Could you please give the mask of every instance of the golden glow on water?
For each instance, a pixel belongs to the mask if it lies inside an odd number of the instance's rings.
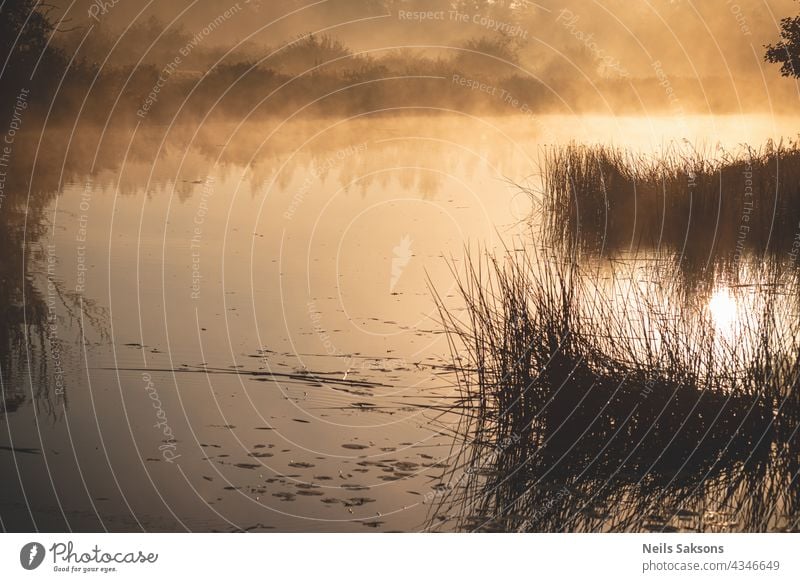
[[[720,287],[712,295],[708,306],[716,331],[728,337],[732,332],[738,319],[737,309],[737,304],[730,290],[726,287]]]
[[[38,174],[58,194],[43,215],[54,217],[52,244],[58,249],[61,283],[68,289],[77,287],[76,257],[82,202],[90,183],[92,234],[79,251],[93,269],[82,293],[113,318],[113,342],[89,329],[93,350],[71,349],[78,362],[65,367],[73,426],[96,427],[96,414],[106,426],[131,426],[137,448],[159,451],[163,436],[154,425],[151,399],[118,400],[122,394],[142,393],[141,366],[163,371],[153,374],[175,435],[191,435],[221,452],[213,482],[208,480],[210,457],[184,442],[180,468],[198,491],[219,496],[217,527],[267,520],[279,530],[300,529],[313,522],[320,530],[363,529],[362,520],[395,511],[385,527],[410,530],[427,518],[429,506],[418,502],[432,488],[421,460],[451,448],[461,412],[444,415],[437,407],[458,395],[456,382],[449,379],[449,347],[439,327],[430,289],[461,308],[448,257],[458,273],[465,269],[464,249],[473,244],[500,254],[514,234],[527,235],[530,200],[503,177],[537,176],[539,148],[579,136],[588,142],[605,140],[650,153],[680,137],[681,128],[669,119],[601,118],[542,118],[543,127],[530,127],[514,119],[386,118],[344,123],[316,138],[317,124],[288,125],[264,143],[272,128],[265,124],[246,126],[228,141],[231,127],[206,125],[194,142],[188,127],[176,126],[165,150],[153,161],[154,128],[143,129],[133,146],[107,147],[99,176],[71,169],[77,179],[61,187],[58,167]],[[701,385],[721,364],[730,375],[746,375],[755,356],[798,344],[784,339],[782,319],[762,334],[761,273],[744,257],[738,273],[707,280],[688,296],[675,257],[638,251],[584,268],[588,281],[580,283],[578,331],[606,358],[624,369],[632,354],[643,371],[655,370],[653,388],[673,369],[691,371]],[[374,504],[333,515],[333,507],[313,496],[294,495],[295,482],[352,470],[363,476],[362,454],[420,467],[417,474],[370,489]],[[206,516],[207,506],[197,506],[170,472],[142,472],[136,455],[119,476],[132,490],[156,489],[153,507],[167,502],[178,515]],[[738,140],[758,143],[772,135],[774,118],[759,124],[732,117],[688,123],[693,137],[709,135],[735,145]],[[288,505],[280,517],[238,494],[266,488],[260,470],[282,475],[295,460],[308,464],[290,478],[270,484]],[[74,499],[84,499],[82,484],[69,485],[76,464],[65,455],[55,455],[48,468]],[[53,423],[37,441],[70,442],[63,425]],[[797,305],[777,297],[776,317],[796,321]],[[122,436],[107,442],[112,459],[133,454]],[[35,426],[36,407],[22,408],[12,416],[19,426]],[[97,394],[85,389],[84,368],[92,371],[92,383],[120,387]],[[348,459],[341,456],[356,435],[369,446]],[[202,278],[197,300],[189,296],[197,265]],[[96,467],[86,480],[103,485],[109,476]],[[96,431],[79,435],[88,451],[95,450]],[[58,138],[82,151],[90,148],[65,133]],[[276,448],[270,452],[251,451],[251,443]],[[721,130],[704,133],[712,120]]]

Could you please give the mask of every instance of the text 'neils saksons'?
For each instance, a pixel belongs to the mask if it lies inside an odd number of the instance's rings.
[[[661,543],[657,544],[643,544],[643,553],[660,553],[658,554],[673,553],[683,554],[692,553],[716,553],[720,554],[724,553],[724,547],[721,545],[674,544]]]

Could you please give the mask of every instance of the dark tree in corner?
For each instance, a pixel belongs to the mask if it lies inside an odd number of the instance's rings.
[[[55,6],[33,0],[0,0],[0,106],[4,116],[10,104],[14,102],[21,88],[27,88],[42,101],[56,88],[57,81],[68,63],[63,53],[49,44],[50,39],[57,27],[49,20],[48,14]]]
[[[781,63],[781,67],[780,71],[782,76],[800,77],[800,16],[786,17],[781,20],[781,40],[777,43],[773,45],[766,45],[766,49],[765,58],[767,62],[774,63]]]

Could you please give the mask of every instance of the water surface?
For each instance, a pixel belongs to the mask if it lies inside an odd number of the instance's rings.
[[[3,413],[0,417],[0,457],[5,467],[0,509],[5,530],[230,530],[327,531],[470,529],[476,524],[468,509],[440,511],[443,495],[459,486],[453,470],[473,444],[468,436],[447,341],[430,290],[458,305],[453,269],[461,268],[466,247],[500,251],[526,234],[536,213],[542,147],[572,142],[612,144],[650,153],[686,143],[714,152],[782,137],[791,120],[760,116],[690,118],[518,117],[485,118],[414,114],[329,121],[164,127],[50,129],[44,136],[28,134],[15,151],[15,198],[5,203],[0,230],[11,250],[2,282],[8,332],[24,335],[3,340]],[[731,299],[719,285],[705,297],[719,325],[731,325]]]

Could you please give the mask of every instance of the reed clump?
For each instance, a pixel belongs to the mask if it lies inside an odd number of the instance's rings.
[[[470,428],[463,435],[468,446],[450,476],[463,485],[442,500],[438,510],[463,516],[460,528],[538,531],[648,530],[674,528],[680,512],[694,516],[693,532],[711,528],[699,507],[724,513],[727,525],[714,531],[792,529],[800,515],[800,488],[792,474],[798,451],[797,423],[800,418],[800,338],[796,279],[770,262],[752,262],[729,289],[722,280],[708,294],[685,294],[673,261],[587,262],[580,264],[562,254],[528,247],[499,256],[473,255],[456,275],[462,306],[456,307],[438,298],[441,318],[450,341]]]
[[[770,141],[758,150],[748,147],[732,153],[718,148],[715,152],[705,152],[686,147],[670,147],[659,155],[647,156],[604,145],[590,146],[573,144],[546,150],[543,155],[543,193],[546,210],[545,231],[552,242],[595,252],[607,252],[642,247],[664,247],[682,253],[706,257],[741,255],[748,252],[775,254],[792,250],[794,242],[800,239],[800,149],[796,141],[774,143]]]

